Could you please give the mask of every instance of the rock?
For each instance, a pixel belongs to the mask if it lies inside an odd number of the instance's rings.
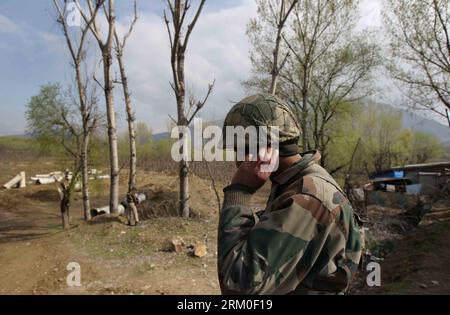
[[[420,288],[425,289],[429,288],[428,287],[426,284],[422,283],[418,286],[420,286]]]
[[[435,286],[439,286],[439,282],[435,280],[431,281],[431,283]]]
[[[171,252],[182,253],[185,245],[185,241],[184,243],[183,239],[177,237],[170,240],[167,240],[163,250]]]
[[[194,250],[194,256],[197,257],[201,258],[207,255],[207,249],[206,244],[205,244],[202,242],[196,242],[196,243],[193,248]]]

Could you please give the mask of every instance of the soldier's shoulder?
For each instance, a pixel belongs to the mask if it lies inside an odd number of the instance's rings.
[[[326,208],[330,211],[334,211],[342,205],[347,203],[347,199],[342,192],[340,188],[330,175],[326,176],[325,174],[316,173],[314,174],[310,174],[303,177],[302,180],[301,194],[311,196],[315,198]]]

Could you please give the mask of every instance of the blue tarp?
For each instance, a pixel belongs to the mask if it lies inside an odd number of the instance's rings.
[[[399,179],[404,177],[404,171],[390,171],[382,173],[376,174],[375,174],[372,179],[381,178],[397,178]]]

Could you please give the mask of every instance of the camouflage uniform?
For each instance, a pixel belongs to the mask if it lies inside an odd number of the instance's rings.
[[[318,150],[302,154],[302,159],[281,173],[271,177],[272,188],[266,209],[257,215],[252,212],[250,203],[254,191],[242,185],[230,185],[224,189],[224,203],[220,216],[218,234],[218,272],[221,289],[223,294],[311,294],[330,293],[335,294],[345,292],[358,265],[361,257],[361,235],[350,204],[338,184],[318,163],[321,157]]]

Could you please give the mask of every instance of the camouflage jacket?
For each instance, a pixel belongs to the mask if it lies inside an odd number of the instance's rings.
[[[304,154],[301,160],[277,176],[272,178],[272,189],[266,208],[261,215],[254,215],[250,205],[252,193],[247,187],[232,185],[224,189],[225,195],[223,207],[220,216],[218,234],[218,273],[222,294],[291,294],[340,293],[345,292],[358,265],[361,257],[361,237],[358,224],[355,220],[352,207],[339,186],[329,174],[319,165],[320,153],[315,151]]]

